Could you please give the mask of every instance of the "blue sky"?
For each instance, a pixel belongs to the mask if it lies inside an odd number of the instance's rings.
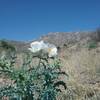
[[[0,36],[1,40],[3,38],[15,40],[32,40],[36,38],[38,38],[42,35],[46,34],[49,32],[63,32],[76,31],[80,31],[95,30],[95,28],[99,27],[100,23],[100,0],[0,0]]]

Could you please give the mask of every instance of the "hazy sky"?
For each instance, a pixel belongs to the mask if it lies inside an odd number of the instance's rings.
[[[0,38],[3,38],[17,40],[32,40],[32,39],[40,37],[40,36],[48,33],[49,32],[59,32],[76,31],[80,31],[93,30],[100,25],[100,0],[0,0]]]

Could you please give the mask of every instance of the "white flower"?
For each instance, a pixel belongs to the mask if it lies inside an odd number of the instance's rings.
[[[51,49],[48,54],[49,57],[53,57],[57,56],[57,48],[55,47],[53,48],[49,48]]]
[[[30,45],[31,48],[29,48],[30,51],[34,53],[38,52],[39,51],[43,48],[44,44],[44,42],[42,41],[38,42],[40,41],[34,41],[36,42],[32,42]]]
[[[57,49],[55,45],[47,43],[43,43],[45,42],[43,41],[38,42],[40,41],[34,41],[36,42],[32,42],[30,45],[31,48],[29,48],[30,51],[34,53],[39,52],[41,50],[45,50],[43,51],[47,52],[49,57],[53,57],[57,56]]]

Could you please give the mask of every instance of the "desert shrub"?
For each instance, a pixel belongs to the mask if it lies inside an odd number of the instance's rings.
[[[100,27],[98,28],[93,32],[92,31],[89,35],[91,39],[92,40],[96,42],[100,42]]]
[[[96,31],[96,39],[99,43],[100,41],[100,28],[97,28]]]
[[[15,47],[4,40],[1,40],[0,43],[0,47],[4,48],[6,50],[15,51]]]
[[[90,41],[87,46],[89,50],[92,49],[96,48],[97,46],[97,42],[93,41]]]
[[[16,50],[15,46],[11,44],[4,40],[0,40],[0,53],[1,51],[0,56],[6,56],[7,58],[11,58],[11,56],[14,57],[16,52]]]
[[[20,68],[18,69],[15,68],[16,58],[9,55],[12,58],[10,59],[6,57],[7,56],[1,57],[0,62],[0,75],[2,75],[8,78],[9,80],[9,84],[4,86],[0,87],[0,99],[2,100],[3,97],[8,97],[9,99],[10,100],[56,100],[57,94],[57,93],[62,91],[63,90],[58,87],[61,85],[66,89],[66,85],[64,81],[60,80],[59,77],[60,75],[64,75],[68,77],[68,75],[64,72],[61,71],[61,65],[60,60],[55,58],[56,59],[45,57],[42,54],[42,57],[37,55],[38,56],[34,56],[32,53],[28,52],[30,53],[27,52],[25,57],[24,59],[23,57],[24,61]],[[36,65],[32,64],[32,60],[36,58],[39,60],[38,65]],[[4,43],[5,45],[5,42]]]

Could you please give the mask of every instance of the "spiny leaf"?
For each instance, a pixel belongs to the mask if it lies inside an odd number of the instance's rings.
[[[63,89],[67,89],[66,83],[62,81],[57,81],[59,82],[54,83],[54,87],[57,87],[61,85],[65,88]]]

